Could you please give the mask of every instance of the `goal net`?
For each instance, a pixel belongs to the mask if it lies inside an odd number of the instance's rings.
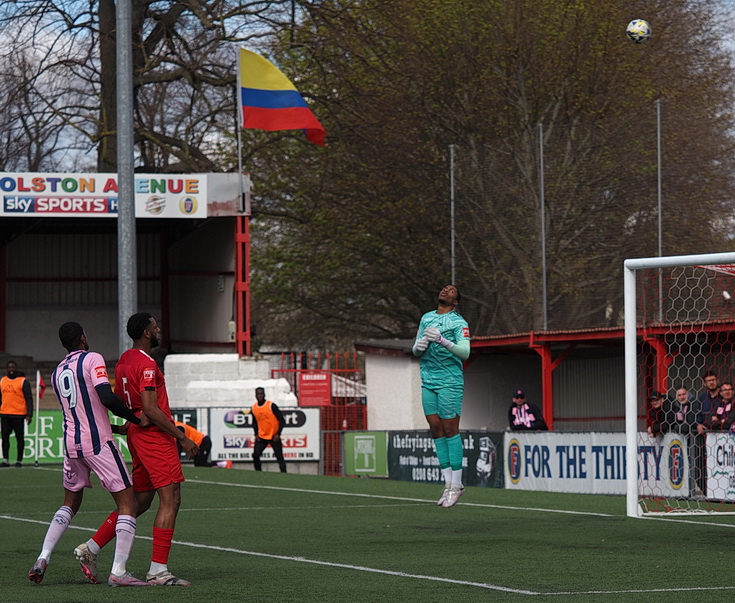
[[[735,253],[626,260],[625,264],[625,343],[627,515],[634,516],[662,513],[735,513],[735,397],[732,390],[735,377]]]

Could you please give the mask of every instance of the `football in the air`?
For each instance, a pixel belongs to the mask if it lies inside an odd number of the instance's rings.
[[[638,44],[646,42],[650,37],[652,32],[651,27],[648,22],[642,19],[633,19],[628,25],[626,29],[626,34],[629,40]]]

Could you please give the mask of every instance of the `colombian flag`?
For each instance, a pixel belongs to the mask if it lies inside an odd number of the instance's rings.
[[[300,129],[304,131],[307,139],[318,145],[324,145],[325,130],[316,118],[290,80],[270,62],[261,56],[244,49],[240,49],[239,58],[239,96],[241,127],[247,129],[259,129],[269,131],[292,130]]]

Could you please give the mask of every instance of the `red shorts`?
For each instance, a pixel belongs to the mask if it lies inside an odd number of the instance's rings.
[[[171,436],[155,428],[140,428],[130,424],[128,432],[128,446],[132,456],[133,464],[132,478],[134,491],[146,491],[155,490],[173,483],[180,483],[185,481],[181,466],[178,448],[175,439]]]

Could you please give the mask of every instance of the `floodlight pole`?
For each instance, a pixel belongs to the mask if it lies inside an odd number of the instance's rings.
[[[455,144],[449,144],[450,158],[450,250],[451,272],[451,283],[456,285],[455,256]]]
[[[542,305],[543,331],[548,331],[547,285],[546,252],[546,232],[545,207],[544,154],[543,125],[540,121],[538,124],[539,142],[539,188],[540,210],[541,259],[542,285]]]
[[[237,47],[238,58],[234,105],[236,109],[235,121],[237,134],[237,151],[240,192],[240,203],[239,210],[241,214],[235,217],[235,271],[233,316],[235,324],[235,334],[236,350],[239,357],[251,356],[252,352],[251,314],[250,247],[250,200],[251,182],[249,176],[244,175],[242,156],[242,136],[243,116],[240,97],[242,85],[240,63],[240,49]]]
[[[126,332],[127,319],[137,311],[137,266],[134,179],[133,96],[132,41],[132,9],[131,0],[118,0],[116,16],[117,72],[116,81],[117,91],[117,156],[118,212],[117,226],[118,240],[118,302],[119,350],[120,356],[129,346],[129,338]]]

